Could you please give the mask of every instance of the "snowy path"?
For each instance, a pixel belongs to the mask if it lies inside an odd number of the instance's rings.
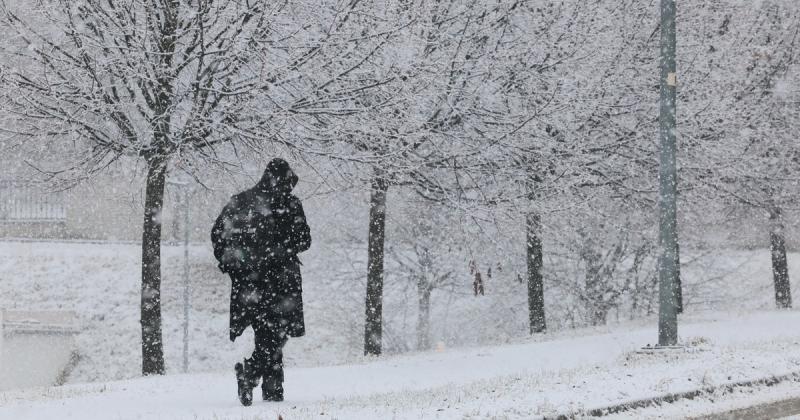
[[[250,408],[239,407],[232,373],[180,375],[96,384],[88,384],[0,393],[0,419],[227,419],[276,418],[280,412],[285,419],[304,418],[483,418],[490,416],[517,418],[559,413],[582,408],[591,408],[654,395],[691,389],[704,385],[800,370],[800,311],[749,314],[733,319],[728,315],[683,324],[680,333],[683,341],[695,344],[687,351],[648,355],[634,352],[654,339],[654,326],[600,334],[510,345],[449,351],[388,358],[371,363],[354,365],[288,369],[286,388],[288,401],[280,404],[256,403]]]

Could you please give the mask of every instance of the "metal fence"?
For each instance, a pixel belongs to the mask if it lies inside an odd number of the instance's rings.
[[[62,191],[52,192],[47,192],[37,188],[33,184],[16,181],[0,180],[0,223],[23,222],[64,222],[66,218],[66,211],[64,203],[64,195]]]

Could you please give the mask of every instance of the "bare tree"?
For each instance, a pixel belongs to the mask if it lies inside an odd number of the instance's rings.
[[[515,6],[513,1],[489,5],[473,0],[447,0],[398,5],[398,13],[409,23],[403,32],[404,36],[394,38],[389,48],[393,56],[380,63],[378,67],[394,69],[400,76],[401,87],[375,96],[372,102],[383,104],[377,112],[369,115],[370,120],[354,126],[347,143],[362,156],[369,156],[371,197],[369,226],[367,291],[365,304],[365,354],[381,354],[383,269],[387,193],[391,187],[410,186],[421,196],[433,201],[456,202],[462,188],[456,184],[457,175],[475,167],[474,157],[480,149],[474,138],[490,130],[488,126],[500,124],[509,129],[502,113],[493,114],[481,102],[488,90],[497,83],[494,79],[500,75],[491,63],[508,49],[502,42],[503,27],[509,24],[508,18]]]
[[[352,35],[348,20],[362,8],[358,0],[343,4],[334,1],[300,3],[233,0],[83,1],[54,0],[41,2],[33,14],[28,3],[2,2],[0,23],[14,35],[2,50],[6,62],[18,65],[4,69],[2,105],[15,119],[6,134],[21,139],[55,138],[76,143],[78,161],[61,169],[39,168],[53,179],[76,181],[101,171],[125,155],[143,160],[147,168],[142,243],[141,312],[143,375],[165,373],[161,321],[161,218],[165,181],[171,163],[190,173],[196,160],[227,164],[221,147],[234,141],[257,154],[269,142],[294,147],[298,145],[288,135],[311,138],[308,127],[325,127],[339,115],[356,112],[353,106],[338,106],[381,83],[373,78],[354,78],[355,69],[379,49],[380,40]],[[241,152],[233,146],[233,155]]]
[[[797,150],[795,129],[800,119],[797,107],[798,92],[788,87],[797,83],[800,64],[800,8],[795,2],[766,1],[755,6],[724,8],[716,18],[710,36],[713,41],[709,49],[715,58],[709,65],[717,75],[704,87],[716,101],[702,112],[715,118],[712,123],[696,131],[692,140],[698,165],[689,168],[692,181],[702,193],[719,197],[730,205],[754,209],[764,216],[771,258],[776,307],[789,309],[792,305],[791,288],[787,265],[785,220],[787,213],[796,209],[797,182],[800,177],[800,154]]]
[[[417,317],[416,344],[418,350],[428,350],[431,346],[431,297],[433,292],[440,289],[457,287],[456,264],[466,259],[458,253],[464,246],[464,241],[452,227],[455,218],[452,209],[419,197],[413,198],[413,190],[405,189],[406,194],[402,196],[410,203],[402,207],[403,211],[392,231],[397,238],[388,249],[390,258],[396,263],[400,271],[399,276],[405,278],[416,288],[417,302]]]

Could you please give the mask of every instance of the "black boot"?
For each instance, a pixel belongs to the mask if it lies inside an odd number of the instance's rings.
[[[252,403],[252,394],[253,388],[257,385],[255,380],[253,378],[253,368],[249,360],[245,358],[244,363],[236,363],[235,365],[236,379],[237,377],[238,397],[243,406],[250,406]]]
[[[281,369],[272,372],[269,374],[264,376],[261,388],[262,388],[262,397],[264,401],[280,402],[284,400],[283,379],[283,371]]]

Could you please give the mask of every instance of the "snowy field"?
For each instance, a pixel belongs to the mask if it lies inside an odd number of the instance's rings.
[[[280,403],[256,403],[250,408],[241,407],[236,399],[233,375],[229,372],[183,375],[16,391],[0,394],[0,419],[253,419],[282,418],[289,419],[322,418],[355,419],[484,418],[529,418],[557,415],[702,387],[800,371],[800,311],[708,315],[683,322],[680,333],[686,349],[654,354],[636,352],[653,339],[654,325],[612,328],[608,331],[586,330],[548,336],[544,341],[528,340],[512,345],[444,351],[392,357],[378,361],[348,365],[287,369],[287,401]],[[721,408],[710,403],[689,405],[664,408],[644,410],[626,415],[633,418],[658,417],[679,418],[707,413]],[[776,389],[782,395],[800,396],[800,384],[789,382]]]
[[[123,244],[15,242],[1,242],[0,247],[0,308],[11,310],[69,310],[77,312],[82,332],[77,338],[80,361],[70,378],[72,382],[124,379],[140,376],[141,360],[139,312],[141,271],[141,251],[137,245]],[[204,246],[193,246],[191,250],[191,265],[192,309],[190,313],[190,371],[200,372],[224,368],[252,351],[252,330],[248,329],[244,338],[232,344],[227,338],[230,280],[219,272],[210,250]],[[165,246],[163,261],[162,304],[167,371],[171,373],[180,372],[182,361],[183,312],[182,299],[183,248]],[[342,342],[346,337],[328,332],[334,325],[321,315],[335,309],[335,305],[318,298],[310,298],[306,304],[310,314],[308,321],[315,334],[314,339],[292,339],[287,350],[287,364],[292,365],[327,364],[349,360],[348,345]],[[324,284],[310,280],[305,282],[305,296],[325,296]]]
[[[0,308],[11,310],[68,310],[77,312],[82,332],[77,338],[80,360],[68,382],[106,381],[134,378],[140,375],[140,332],[139,318],[141,262],[139,245],[128,244],[18,242],[0,242]],[[290,340],[286,350],[286,365],[303,367],[362,362],[363,316],[363,264],[345,260],[328,246],[318,243],[303,257],[304,295],[309,334],[304,338]],[[772,309],[774,305],[769,255],[767,250],[703,253],[684,264],[683,275],[687,314],[715,311]],[[217,270],[209,245],[191,246],[190,372],[199,373],[224,369],[252,351],[252,331],[248,329],[244,338],[231,343],[227,334],[230,280]],[[524,285],[515,285],[503,294],[490,284],[487,296],[477,299],[467,293],[459,295],[434,295],[434,311],[432,315],[433,343],[447,348],[508,343],[526,335],[527,315],[523,309],[525,304]],[[183,248],[166,245],[163,249],[162,305],[167,373],[182,373],[182,292]],[[386,348],[395,353],[409,346],[398,337],[398,331],[413,338],[416,319],[414,292],[394,286],[394,279],[388,278],[384,314]],[[550,332],[567,328],[569,324],[559,319],[559,296],[547,295]],[[790,277],[794,282],[794,295],[800,294],[800,254],[789,254]],[[609,315],[611,323],[626,322],[625,318]],[[470,286],[471,278],[464,272],[465,292]]]
[[[80,360],[67,386],[13,391],[0,394],[0,419],[187,418],[196,419],[317,418],[526,418],[568,413],[674,392],[800,371],[800,311],[773,312],[768,253],[764,251],[738,251],[698,257],[684,269],[688,313],[681,318],[680,337],[687,349],[661,354],[641,354],[636,351],[656,341],[655,318],[613,321],[606,327],[556,330],[542,337],[526,338],[523,333],[494,345],[442,346],[436,351],[387,356],[377,361],[360,356],[360,325],[349,325],[359,316],[362,303],[345,297],[362,293],[360,282],[341,292],[341,283],[319,280],[329,271],[328,260],[310,255],[304,268],[306,311],[310,334],[287,345],[287,401],[280,404],[257,403],[246,409],[237,402],[231,365],[252,350],[251,337],[230,344],[227,338],[229,280],[219,273],[206,246],[192,246],[192,310],[190,316],[190,374],[181,374],[181,247],[165,247],[163,297],[165,347],[168,377],[138,379],[140,367],[139,322],[139,250],[132,244],[1,242],[0,252],[0,308],[33,310],[78,310],[81,330],[77,342]],[[661,416],[678,418],[719,409],[720,404],[698,402],[625,414],[632,418]],[[780,395],[800,395],[800,385],[788,382],[758,398],[767,399]],[[466,299],[454,307],[469,311],[476,299]],[[406,314],[387,311],[388,323]],[[790,268],[797,267],[798,255],[790,253]],[[742,400],[729,397],[732,408]],[[487,326],[475,325],[474,335]],[[796,280],[800,273],[793,271],[789,274]]]

